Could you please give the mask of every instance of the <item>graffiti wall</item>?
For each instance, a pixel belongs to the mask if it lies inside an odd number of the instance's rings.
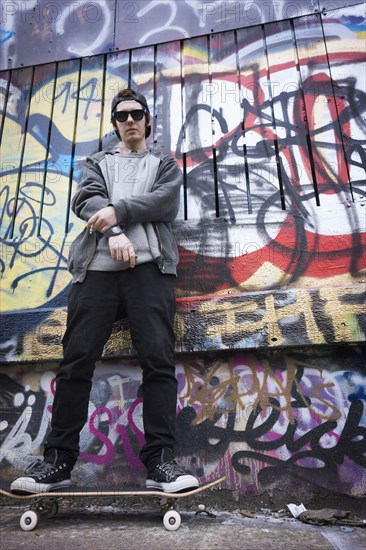
[[[175,227],[181,257],[178,281],[177,352],[290,346],[365,341],[365,309],[366,221],[365,190],[365,19],[362,4],[347,8],[134,49],[13,69],[1,73],[1,258],[2,356],[4,361],[51,360],[61,357],[60,339],[64,329],[66,301],[70,282],[67,266],[68,247],[84,226],[70,211],[70,201],[87,154],[117,145],[110,123],[110,101],[121,86],[132,85],[147,95],[154,116],[150,147],[174,155],[184,174],[180,212]],[[127,327],[118,325],[106,349],[107,356],[131,353]]]
[[[54,390],[54,377],[61,354],[70,278],[67,268],[68,248],[84,224],[71,213],[70,204],[87,154],[118,145],[110,124],[110,101],[121,87],[134,86],[147,96],[153,114],[150,147],[174,156],[182,171],[181,209],[174,226],[180,253],[179,276],[176,283],[177,299],[178,455],[204,482],[224,473],[228,474],[227,487],[238,495],[253,498],[285,488],[298,494],[301,483],[333,493],[362,497],[366,488],[365,464],[366,206],[366,155],[365,122],[366,100],[365,21],[364,2],[312,0],[301,2],[162,2],[158,17],[155,1],[32,2],[2,2],[1,113],[0,269],[1,273],[0,458],[2,477],[9,478],[28,464],[30,455],[39,454],[49,428]],[[137,455],[143,440],[140,387],[141,374],[132,350],[127,323],[117,322],[95,374],[88,420],[81,437],[81,457],[74,474],[77,481],[114,485],[124,482],[143,482],[144,474]]]
[[[0,70],[21,67],[74,58],[78,58],[188,38],[275,21],[299,17],[314,13],[327,13],[328,11],[360,4],[360,0],[267,0],[263,2],[256,0],[71,0],[2,0],[0,7],[1,26],[0,35]]]
[[[200,358],[186,357],[177,361],[177,374],[179,383],[178,416],[178,452],[182,461],[205,482],[225,473],[228,477],[226,487],[235,489],[247,498],[273,492],[279,486],[284,494],[306,481],[309,498],[315,485],[332,494],[363,496],[366,484],[365,454],[366,450],[365,395],[366,375],[360,349],[356,347],[309,355],[296,353],[278,355],[250,352]],[[94,484],[143,483],[144,471],[137,455],[143,440],[140,389],[141,378],[139,366],[132,360],[117,363],[108,359],[97,368],[90,402],[89,419],[81,434],[81,456],[74,472],[74,478],[84,484],[89,480]],[[54,389],[54,369],[14,367],[7,366],[0,369],[2,416],[0,426],[0,459],[4,475],[28,465],[30,456],[38,453],[49,427]]]

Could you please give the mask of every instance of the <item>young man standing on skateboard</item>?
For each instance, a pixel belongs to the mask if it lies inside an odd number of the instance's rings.
[[[198,480],[183,470],[174,459],[177,382],[175,375],[173,322],[175,311],[174,282],[178,260],[178,251],[170,226],[178,211],[182,176],[179,167],[171,157],[158,155],[147,148],[146,139],[151,132],[150,112],[145,97],[132,89],[124,89],[112,101],[112,124],[122,143],[118,150],[110,152],[102,151],[87,158],[82,179],[78,186],[72,204],[73,212],[86,222],[86,227],[71,246],[69,264],[73,279],[68,305],[67,327],[63,340],[64,356],[57,374],[51,426],[44,450],[44,457],[28,466],[23,476],[12,482],[11,490],[33,493],[53,490],[70,485],[70,474],[79,455],[79,434],[87,419],[89,398],[95,364],[100,357],[117,318],[128,317],[133,342],[143,374],[142,384],[145,443],[140,452],[140,457],[147,470],[146,488],[173,492],[192,489],[198,487]]]

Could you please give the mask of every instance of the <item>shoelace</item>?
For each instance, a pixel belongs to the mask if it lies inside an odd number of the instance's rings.
[[[37,475],[35,474],[41,474],[48,473],[54,470],[55,468],[52,464],[39,460],[37,460],[26,468],[25,473],[29,474],[30,473]]]
[[[167,480],[168,481],[172,480],[175,477],[181,475],[185,475],[185,473],[183,469],[174,461],[169,461],[159,465],[159,468],[166,474]]]

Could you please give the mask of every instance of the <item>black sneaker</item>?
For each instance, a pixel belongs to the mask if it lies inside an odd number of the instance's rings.
[[[39,493],[46,492],[69,486],[71,482],[70,479],[71,467],[66,463],[68,462],[57,461],[57,452],[53,463],[50,463],[43,460],[37,460],[27,467],[24,473],[25,475],[13,481],[10,488],[11,492],[18,493]]]
[[[146,487],[151,490],[158,490],[172,493],[183,492],[195,489],[199,486],[199,482],[193,475],[189,474],[173,459],[169,460],[169,452],[164,452],[167,450],[163,448],[161,455],[161,460],[157,464],[153,465],[151,471],[149,468],[146,483]]]

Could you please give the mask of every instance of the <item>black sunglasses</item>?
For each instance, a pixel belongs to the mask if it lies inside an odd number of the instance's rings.
[[[113,113],[113,118],[122,123],[127,121],[129,115],[131,115],[134,121],[138,121],[142,119],[145,113],[147,113],[146,109],[135,109],[137,110],[129,111],[118,111]]]

